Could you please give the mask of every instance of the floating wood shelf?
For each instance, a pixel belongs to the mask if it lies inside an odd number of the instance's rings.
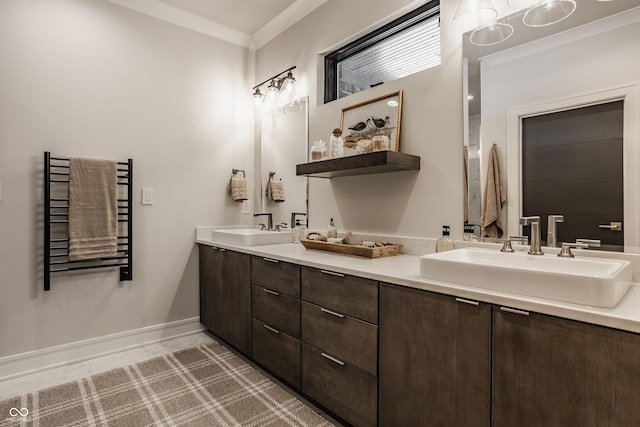
[[[296,165],[296,175],[323,178],[332,178],[337,177],[401,171],[416,170],[420,170],[420,157],[395,151],[380,151],[369,153],[333,159],[300,164]]]

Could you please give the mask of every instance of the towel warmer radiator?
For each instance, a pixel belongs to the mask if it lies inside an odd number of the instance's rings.
[[[74,261],[69,261],[69,237],[68,233],[69,211],[69,158],[59,157],[52,157],[49,152],[44,152],[44,290],[49,292],[51,273],[67,271],[120,267],[120,281],[131,281],[133,277],[132,272],[132,242],[133,236],[132,217],[133,189],[132,185],[133,171],[132,158],[125,162],[117,162],[118,203],[118,215],[117,256]]]

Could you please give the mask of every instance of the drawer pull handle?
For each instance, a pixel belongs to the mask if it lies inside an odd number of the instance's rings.
[[[340,365],[340,366],[344,366],[345,364],[346,363],[342,361],[323,352],[320,354],[327,359],[328,359]]]
[[[330,271],[326,270],[320,270],[321,272],[322,273],[339,277],[344,277],[344,274]]]
[[[262,259],[265,261],[274,263],[278,263],[279,261],[275,259],[270,258],[266,258],[266,257]]]
[[[461,298],[456,298],[456,301],[462,303],[478,306],[479,304],[479,302],[465,299]]]
[[[335,312],[331,310],[326,309],[322,307],[320,307],[321,311],[325,313],[329,314],[336,317],[343,318],[345,317],[345,315]]]
[[[265,288],[264,291],[269,294],[272,295],[276,296],[280,296],[280,293],[270,290]]]
[[[280,334],[280,331],[265,324],[263,324],[263,327],[277,334]]]
[[[528,316],[529,314],[529,312],[522,310],[515,309],[506,307],[500,307],[500,310],[506,312],[521,315]]]

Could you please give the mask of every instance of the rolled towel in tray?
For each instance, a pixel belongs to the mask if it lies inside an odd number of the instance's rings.
[[[69,184],[69,260],[74,261],[117,256],[117,249],[118,217],[117,198],[117,162],[110,160],[71,157],[70,161]]]
[[[285,202],[284,186],[282,181],[270,180],[269,183],[269,191],[271,199],[275,202]]]
[[[235,202],[240,202],[248,199],[248,194],[246,180],[244,177],[240,177],[233,174],[230,179],[229,186],[229,192],[231,196]]]

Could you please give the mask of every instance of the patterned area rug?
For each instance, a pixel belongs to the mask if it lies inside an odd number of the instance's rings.
[[[123,368],[117,369],[77,381],[0,402],[0,427],[14,427],[19,425],[49,427],[109,426],[150,426],[329,426],[333,425],[299,400],[219,344],[213,343],[180,351]]]

